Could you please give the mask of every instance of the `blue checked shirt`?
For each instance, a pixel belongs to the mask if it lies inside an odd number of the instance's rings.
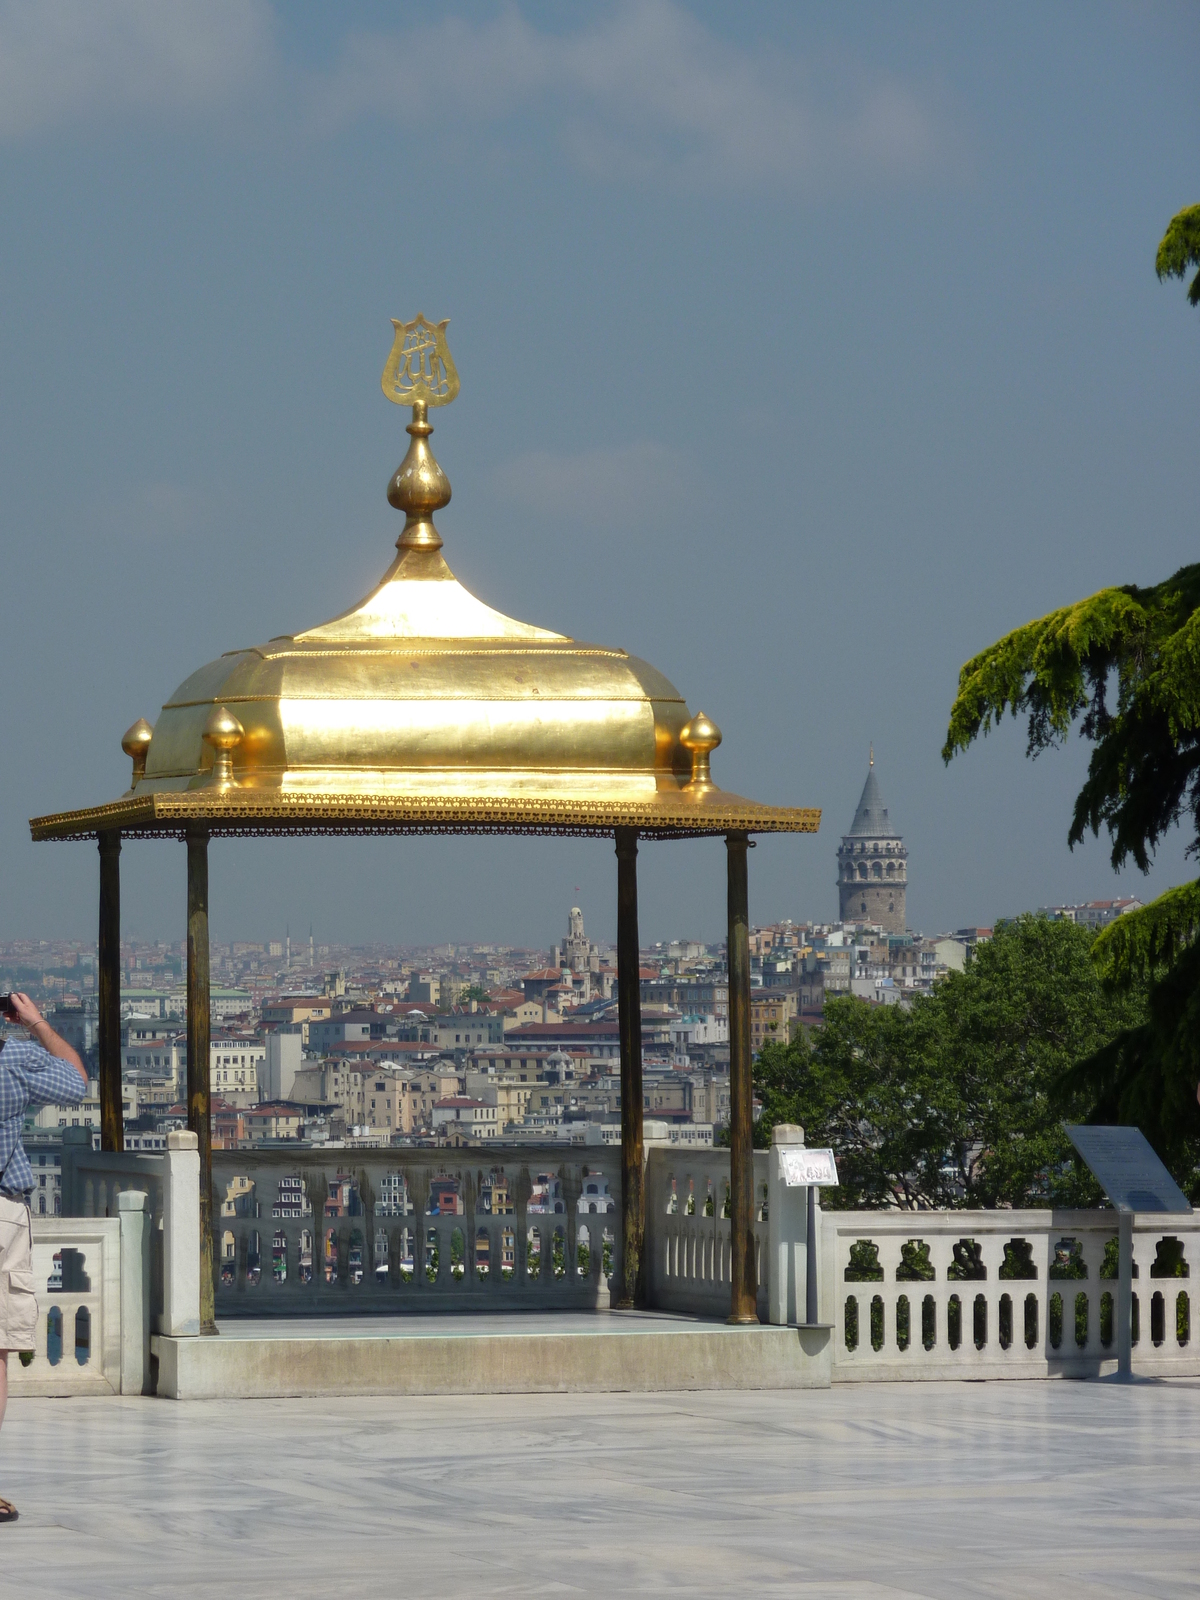
[[[32,1040],[10,1037],[0,1050],[0,1192],[24,1200],[33,1189],[33,1173],[22,1143],[23,1118],[28,1105],[58,1102],[77,1103],[84,1097],[85,1086],[81,1075],[71,1062],[58,1059]]]

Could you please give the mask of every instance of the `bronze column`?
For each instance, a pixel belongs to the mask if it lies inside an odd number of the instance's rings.
[[[618,981],[621,1081],[622,1171],[622,1274],[615,1303],[618,1309],[628,1309],[645,1304],[645,1266],[643,1256],[645,1224],[639,934],[637,900],[637,829],[619,826],[615,831],[618,872]]]
[[[104,830],[97,837],[100,860],[100,883],[97,969],[99,1086],[102,1151],[124,1150],[120,1029],[120,833],[116,830]]]
[[[208,833],[204,827],[192,826],[187,833],[187,1047],[188,1127],[197,1134],[200,1163],[199,1184],[200,1242],[200,1334],[215,1334],[212,1211],[212,1153],[209,1098],[210,1016],[210,956],[208,900]]]
[[[750,975],[747,866],[748,834],[739,831],[727,834],[728,910],[727,955],[728,977],[730,1056],[731,1175],[730,1194],[731,1238],[731,1323],[757,1323],[757,1273],[754,1230],[753,1114],[750,1021]]]

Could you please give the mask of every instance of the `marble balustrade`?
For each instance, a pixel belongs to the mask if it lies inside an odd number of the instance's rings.
[[[620,1153],[609,1148],[507,1147],[498,1144],[479,1149],[238,1150],[214,1152],[214,1256],[217,1274],[216,1313],[262,1316],[275,1312],[360,1313],[370,1310],[601,1308],[609,1304],[608,1281],[619,1264]]]
[[[824,1212],[821,1219],[822,1313],[834,1324],[833,1381],[1070,1376],[1091,1376],[1116,1369],[1117,1217],[1111,1210],[1062,1211],[1048,1210]],[[1141,1216],[1134,1225],[1134,1374],[1200,1374],[1200,1344],[1195,1321],[1195,1268],[1200,1262],[1200,1217]]]

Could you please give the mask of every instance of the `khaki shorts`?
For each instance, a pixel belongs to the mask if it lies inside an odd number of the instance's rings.
[[[0,1351],[34,1350],[35,1346],[38,1310],[32,1266],[30,1212],[27,1205],[0,1194]]]

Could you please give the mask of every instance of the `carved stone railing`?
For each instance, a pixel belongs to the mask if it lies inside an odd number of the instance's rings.
[[[646,1238],[648,1294],[652,1307],[692,1314],[725,1317],[730,1313],[731,1229],[729,1214],[730,1152],[726,1149],[659,1147],[649,1150],[646,1181]],[[758,1278],[758,1314],[763,1323],[768,1320],[769,1217],[768,1212],[768,1151],[754,1152],[755,1248]]]
[[[148,1287],[147,1296],[149,1324],[154,1333],[189,1334],[199,1331],[198,1155],[196,1134],[182,1130],[169,1133],[165,1152],[153,1154],[93,1152],[88,1130],[68,1130],[62,1149],[62,1206],[64,1218],[113,1218],[118,1215],[124,1195],[133,1192],[144,1194],[147,1214]]]
[[[620,1152],[602,1147],[566,1150],[561,1146],[489,1146],[473,1150],[368,1149],[214,1151],[213,1217],[217,1315],[336,1314],[406,1310],[504,1310],[607,1307],[610,1277],[620,1266]]]
[[[969,1211],[824,1212],[821,1219],[822,1311],[835,1324],[832,1357],[833,1381],[1071,1376],[1092,1376],[1115,1369],[1117,1354],[1117,1215],[1111,1211]],[[1200,1219],[1193,1215],[1142,1217],[1134,1223],[1134,1375],[1200,1374],[1200,1333],[1195,1320],[1196,1270],[1200,1270]]]
[[[148,1290],[149,1286],[149,1232],[145,1193],[123,1192],[112,1217],[36,1217],[32,1219],[32,1267],[39,1307],[32,1362],[26,1367],[15,1351],[9,1355],[8,1381],[13,1394],[69,1395],[148,1392],[150,1387]]]
[[[217,1316],[458,1310],[503,1311],[607,1308],[611,1276],[620,1271],[620,1151],[611,1147],[493,1146],[461,1151],[283,1149],[214,1152],[213,1210]],[[754,1153],[755,1239],[760,1319],[799,1325],[804,1339],[830,1338],[834,1381],[1095,1375],[1115,1369],[1118,1343],[1117,1216],[1113,1211],[824,1211],[784,1182],[783,1149],[801,1130],[775,1129],[777,1149]],[[52,1394],[141,1384],[149,1366],[138,1342],[142,1326],[178,1336],[199,1332],[198,1160],[194,1134],[178,1132],[162,1156],[99,1155],[81,1147],[64,1146],[64,1200],[102,1215],[34,1220],[35,1268],[48,1282],[34,1366],[12,1374],[15,1386]],[[656,1146],[647,1151],[645,1239],[648,1303],[659,1309],[724,1318],[730,1309],[729,1151]],[[1133,1373],[1200,1375],[1200,1338],[1193,1317],[1194,1279],[1200,1271],[1200,1218],[1191,1215],[1136,1218],[1133,1230]],[[66,1370],[77,1323],[84,1332],[75,1369]],[[126,1231],[141,1228],[147,1241],[125,1248]]]

